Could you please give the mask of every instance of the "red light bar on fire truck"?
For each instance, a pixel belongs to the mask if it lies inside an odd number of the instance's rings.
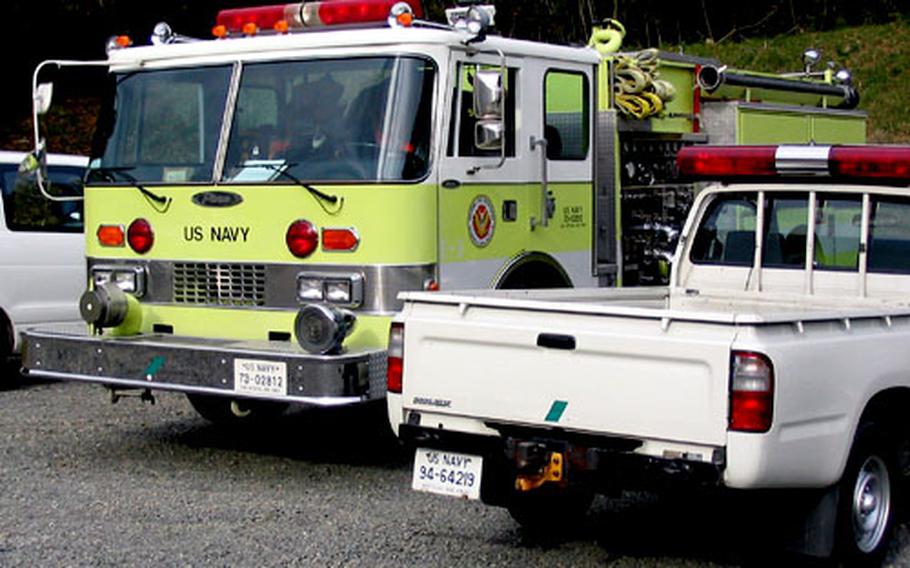
[[[222,10],[218,13],[216,29],[222,27],[229,33],[244,33],[248,35],[253,26],[257,29],[278,29],[279,31],[323,26],[387,22],[393,8],[400,4],[406,4],[413,12],[413,17],[423,18],[423,10],[419,0],[328,0],[319,2],[306,2]]]
[[[910,146],[835,146],[797,145],[763,146],[714,146],[696,145],[682,148],[677,155],[677,164],[680,174],[687,177],[721,179],[800,176],[828,176],[858,180],[879,180],[884,179],[910,182]]]

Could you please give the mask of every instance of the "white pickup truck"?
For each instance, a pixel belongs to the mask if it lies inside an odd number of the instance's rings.
[[[684,148],[677,160],[683,174],[722,180],[699,193],[678,243],[669,286],[654,288],[406,293],[403,311],[391,327],[388,378],[390,424],[402,440],[416,449],[412,488],[507,506],[515,519],[529,528],[554,527],[583,516],[594,494],[677,481],[715,488],[787,495],[786,520],[799,513],[793,544],[808,555],[838,555],[848,562],[880,560],[886,549],[910,460],[910,147],[703,147]]]

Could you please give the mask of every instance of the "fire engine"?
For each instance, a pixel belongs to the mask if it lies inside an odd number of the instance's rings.
[[[161,23],[142,47],[125,35],[112,38],[103,62],[47,61],[37,67],[33,81],[36,149],[30,163],[40,173],[45,146],[38,118],[50,105],[52,84],[40,81],[47,69],[98,65],[108,72],[114,87],[100,114],[85,190],[88,283],[79,305],[87,325],[75,330],[33,330],[25,334],[24,368],[34,376],[103,383],[117,396],[136,389],[183,391],[203,417],[228,422],[277,413],[287,404],[348,405],[385,397],[386,337],[402,291],[647,284],[665,280],[670,254],[695,188],[676,179],[674,160],[678,148],[697,143],[864,142],[865,114],[854,109],[858,98],[846,75],[808,68],[790,77],[731,70],[714,61],[652,50],[621,52],[623,27],[611,20],[595,28],[588,46],[554,45],[497,36],[494,7],[473,5],[448,9],[446,25],[427,21],[417,0],[332,0],[223,10],[209,40],[184,37]]]

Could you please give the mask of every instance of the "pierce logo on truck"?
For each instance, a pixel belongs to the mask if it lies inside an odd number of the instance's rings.
[[[492,239],[495,228],[495,219],[493,206],[490,200],[485,196],[477,196],[472,203],[469,215],[469,232],[472,242],[479,247],[485,247]]]
[[[222,191],[206,191],[192,195],[192,201],[197,205],[205,207],[230,207],[242,203],[243,199],[241,195],[235,193]]]

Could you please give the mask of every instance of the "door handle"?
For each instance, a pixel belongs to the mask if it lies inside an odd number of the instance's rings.
[[[576,347],[576,340],[574,336],[569,335],[546,333],[540,333],[537,338],[537,345],[545,348],[565,350],[574,350]]]
[[[539,149],[541,160],[541,211],[540,218],[531,217],[530,222],[532,231],[538,226],[547,227],[549,220],[553,215],[555,208],[549,189],[547,161],[547,147],[548,143],[545,137],[539,139],[535,136],[531,136],[530,143],[531,150]]]

